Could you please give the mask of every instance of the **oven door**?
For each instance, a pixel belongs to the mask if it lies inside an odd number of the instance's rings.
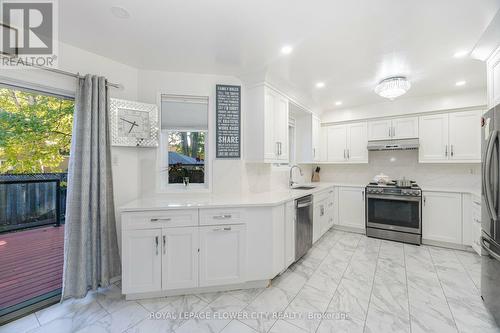
[[[367,227],[414,233],[421,234],[421,197],[411,197],[391,195],[367,195],[366,212],[366,221]]]

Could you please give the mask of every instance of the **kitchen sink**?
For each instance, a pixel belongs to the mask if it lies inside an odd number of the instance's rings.
[[[310,190],[316,188],[316,186],[298,186],[296,187],[291,188],[293,189],[306,190]]]

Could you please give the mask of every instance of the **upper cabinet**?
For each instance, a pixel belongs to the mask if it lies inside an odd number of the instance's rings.
[[[331,126],[326,128],[327,146],[327,161],[335,163],[368,163],[367,136],[367,122],[360,122],[358,123],[344,124]]]
[[[486,62],[487,68],[488,105],[488,107],[491,108],[499,104],[500,104],[500,46],[495,51]]]
[[[418,117],[404,117],[402,118],[376,120],[368,122],[368,140],[372,141],[379,140],[404,139],[414,138],[418,137]]]
[[[320,120],[317,116],[312,116],[312,160],[316,162],[317,161],[321,161],[320,141],[321,133],[321,125]]]
[[[260,85],[248,90],[247,109],[245,123],[246,160],[254,162],[277,163],[285,163],[289,161],[288,136],[288,121],[289,115],[288,107],[289,103],[288,98],[266,85]]]
[[[465,111],[446,114],[440,114],[421,116],[419,120],[419,137],[420,141],[419,154],[419,163],[462,163],[480,162],[481,155],[480,138],[480,127],[481,111]]]

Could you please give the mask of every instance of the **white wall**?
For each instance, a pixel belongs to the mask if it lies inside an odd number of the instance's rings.
[[[135,100],[137,96],[137,86],[138,70],[134,68],[72,46],[64,43],[59,43],[59,69],[82,74],[88,73],[106,76],[109,81],[122,84],[124,89],[120,90],[113,88],[109,90],[111,97]],[[137,150],[128,148],[112,147],[113,165],[113,175],[116,207],[136,198],[138,194],[138,179]],[[47,88],[53,91],[74,95],[77,79],[36,69],[23,70],[19,69],[0,69],[0,82],[15,84],[20,83],[36,89],[42,89]]]
[[[435,111],[440,111],[464,108],[482,106],[486,106],[486,89],[475,90],[451,94],[430,95],[421,97],[396,99],[395,101],[389,101],[376,104],[365,105],[349,108],[344,108],[336,110],[327,110],[322,113],[321,118],[323,123],[347,121],[373,118],[378,117],[395,116],[403,114],[411,114]]]
[[[406,177],[408,179],[415,180],[421,187],[438,187],[468,189],[480,192],[480,164],[418,164],[418,151],[369,151],[369,164],[345,165],[321,165],[321,180],[325,181],[352,184],[366,184],[373,179],[375,175],[383,173],[394,179]]]

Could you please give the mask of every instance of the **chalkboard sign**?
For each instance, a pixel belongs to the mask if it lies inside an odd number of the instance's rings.
[[[225,85],[216,85],[216,158],[240,159],[241,155],[241,86]]]

